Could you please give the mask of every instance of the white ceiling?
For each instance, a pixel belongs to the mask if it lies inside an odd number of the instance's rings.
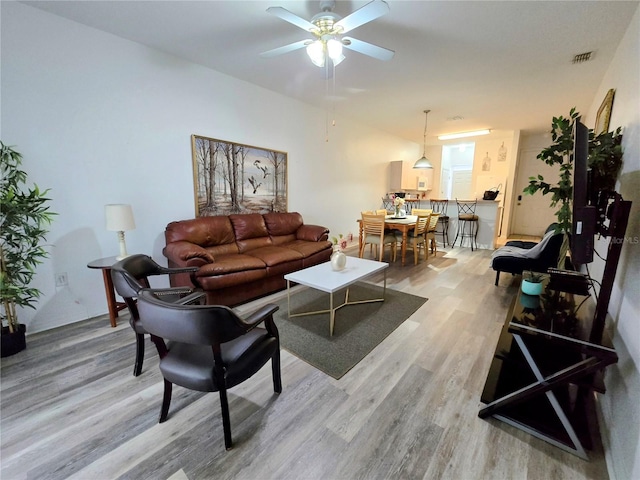
[[[424,126],[424,110],[429,108],[429,144],[437,134],[486,128],[497,130],[522,130],[528,133],[548,131],[552,116],[566,115],[573,105],[586,114],[616,48],[640,2],[634,1],[411,1],[387,0],[391,13],[351,31],[348,35],[396,51],[394,59],[385,63],[346,49],[346,59],[337,67],[333,100],[336,112],[421,144]],[[264,0],[254,1],[27,1],[21,2],[177,56],[322,108],[327,107],[327,87],[321,70],[310,62],[303,49],[266,60],[258,53],[310,37],[303,30],[266,12],[268,6],[281,6],[307,20],[320,11],[318,0],[298,1]],[[338,1],[334,11],[344,17],[369,2],[350,0]],[[573,55],[593,50],[592,61],[573,65]]]

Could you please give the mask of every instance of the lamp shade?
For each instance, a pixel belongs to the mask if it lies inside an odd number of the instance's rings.
[[[429,160],[423,154],[423,157],[416,161],[413,167],[413,168],[422,169],[432,169],[433,167]]]
[[[125,204],[109,204],[105,206],[106,228],[109,231],[126,231],[135,229],[135,224],[131,205]]]

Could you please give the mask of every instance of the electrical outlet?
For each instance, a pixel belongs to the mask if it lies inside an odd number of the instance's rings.
[[[68,285],[68,281],[67,274],[66,272],[62,272],[55,275],[55,283],[56,287],[63,287]]]

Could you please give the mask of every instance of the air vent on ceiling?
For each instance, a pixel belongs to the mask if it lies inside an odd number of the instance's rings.
[[[576,64],[577,63],[582,63],[586,62],[590,60],[593,52],[586,52],[584,53],[578,54],[574,56],[573,61],[572,63]]]

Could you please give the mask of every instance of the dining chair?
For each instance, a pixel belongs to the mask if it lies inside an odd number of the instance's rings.
[[[229,307],[217,305],[179,305],[163,302],[152,289],[143,289],[138,296],[138,306],[142,325],[151,334],[160,355],[159,368],[164,380],[164,391],[159,423],[164,422],[167,418],[171,402],[173,384],[189,389],[204,392],[219,392],[225,446],[227,450],[233,448],[227,390],[247,380],[259,371],[267,362],[271,361],[273,386],[275,393],[282,392],[280,360],[280,345],[278,331],[272,316],[278,309],[277,305],[268,303],[247,317],[240,317]]]
[[[448,245],[449,216],[447,214],[447,210],[449,201],[446,199],[430,199],[430,205],[434,213],[439,213],[439,218],[438,223],[441,228],[441,231],[436,231],[436,235],[442,235],[443,247]]]
[[[407,243],[406,247],[410,247],[413,249],[414,257],[414,264],[418,264],[420,246],[423,247],[425,252],[424,256],[426,261],[428,254],[427,250],[426,231],[429,221],[431,215],[418,215],[417,217],[415,226],[413,230],[408,232],[407,237]],[[402,243],[402,236],[400,232],[396,232],[396,237],[398,242]]]
[[[412,214],[418,216],[425,216],[430,215],[433,213],[432,209],[423,209],[415,208],[412,210]]]
[[[456,236],[452,245],[453,248],[459,236],[461,240],[460,247],[463,244],[464,238],[469,238],[471,246],[471,250],[473,251],[474,243],[475,242],[477,250],[477,239],[479,219],[478,215],[475,214],[477,203],[477,199],[471,200],[458,200],[456,197],[456,202],[458,210],[458,222]]]
[[[378,215],[385,215],[385,216],[389,214],[389,212],[385,209],[377,209],[379,210],[375,210],[375,214]]]
[[[380,262],[383,258],[385,245],[391,245],[391,257],[394,262],[396,258],[396,249],[397,243],[396,236],[392,233],[385,230],[385,215],[377,215],[362,213],[362,222],[363,240],[358,257],[363,257],[365,247],[367,244],[375,246],[376,255]]]
[[[139,314],[136,300],[140,291],[144,288],[150,288],[149,277],[161,275],[170,275],[184,273],[194,273],[199,267],[170,268],[164,267],[158,264],[149,256],[142,254],[135,254],[124,258],[111,267],[111,276],[115,290],[123,299],[130,313],[130,324],[136,335],[136,354],[133,375],[138,377],[142,370],[145,348],[145,336],[146,332],[139,321]],[[161,297],[165,302],[180,303],[204,303],[206,295],[202,290],[184,286],[161,289],[157,292],[162,292]]]
[[[431,213],[428,224],[426,230],[426,235],[427,245],[435,257],[437,250],[436,233],[437,235],[437,226],[439,221],[440,213]],[[427,257],[428,259],[428,252]]]

